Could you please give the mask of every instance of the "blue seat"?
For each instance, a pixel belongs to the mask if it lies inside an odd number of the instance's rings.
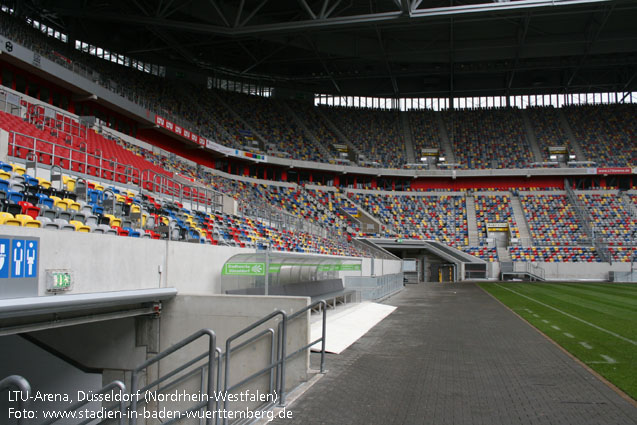
[[[9,181],[0,179],[0,190],[7,192],[10,190],[10,186]]]
[[[130,227],[124,227],[123,230],[125,230],[128,232],[128,236],[131,237],[133,237],[140,238],[141,236],[139,232]]]
[[[102,191],[97,190],[93,189],[88,189],[87,192],[87,202],[90,203],[97,203],[101,201],[102,195]]]
[[[12,191],[8,191],[7,194],[7,198],[10,202],[18,204],[16,203],[23,201],[24,197],[23,193]]]
[[[7,172],[9,172],[13,171],[13,166],[9,164],[5,163],[2,163],[0,166],[1,169]]]
[[[46,195],[44,194],[35,194],[38,198],[38,204],[45,206],[49,208],[53,208],[54,204],[54,201]]]
[[[104,214],[104,209],[102,206],[94,205],[92,208],[92,213],[95,215],[100,215],[100,216]]]
[[[29,176],[25,176],[25,183],[27,186],[38,187],[39,185],[39,181],[35,178]]]

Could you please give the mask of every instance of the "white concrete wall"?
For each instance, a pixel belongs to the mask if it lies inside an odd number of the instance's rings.
[[[182,293],[220,294],[222,290],[221,283],[221,271],[224,263],[233,256],[240,253],[254,253],[254,249],[206,245],[172,241],[132,238],[98,234],[69,232],[45,229],[37,229],[9,226],[0,226],[0,235],[40,237],[40,254],[38,262],[39,283],[38,296],[46,295],[45,274],[47,269],[67,269],[73,272],[73,286],[67,293],[84,293],[173,287]],[[315,255],[320,258],[350,259],[362,261],[362,271],[340,272],[339,277],[352,276],[370,276],[372,259]],[[401,262],[397,260],[375,260],[375,275],[400,273]]]
[[[213,329],[217,336],[217,345],[225,351],[225,342],[228,337],[261,318],[279,309],[291,314],[309,305],[309,297],[271,297],[187,294],[178,296],[165,304],[161,319],[160,342],[162,351],[200,329],[205,328]],[[232,354],[231,360],[230,381],[231,385],[269,365],[271,344],[269,338],[262,338],[257,342]],[[158,372],[160,376],[173,370],[184,362],[205,351],[208,338],[202,338],[186,348],[167,357],[161,361]],[[288,328],[286,350],[290,353],[310,342],[309,313],[289,323]],[[288,360],[286,370],[286,388],[288,392],[293,388],[308,379],[309,352],[307,351]],[[251,391],[269,392],[269,374],[266,374],[236,392],[249,387]],[[188,393],[199,393],[199,376],[189,379],[179,386],[179,391],[183,389]],[[235,346],[261,330],[269,328],[277,329],[279,318],[268,322],[258,328],[246,337],[239,339],[232,345]],[[229,410],[247,406],[256,407],[250,404],[230,403]],[[170,408],[175,406],[165,405]]]
[[[209,294],[221,292],[221,269],[226,260],[240,252],[253,252],[253,250],[169,241],[119,237],[120,236],[85,233],[65,232],[57,230],[24,228],[11,226],[0,226],[0,235],[40,237],[40,254],[38,264],[40,280],[38,295],[46,295],[45,280],[45,270],[50,269],[72,269],[74,281],[73,286],[68,293],[83,293],[167,287],[174,287],[181,291],[191,292],[195,291]]]
[[[608,280],[609,271],[630,271],[631,263],[585,263],[580,262],[564,263],[560,263],[538,262],[537,265],[545,270],[545,280],[601,280],[605,281]]]

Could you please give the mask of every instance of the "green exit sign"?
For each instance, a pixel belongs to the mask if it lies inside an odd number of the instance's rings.
[[[72,287],[73,279],[71,270],[46,270],[46,274],[47,292],[56,292],[67,291]]]

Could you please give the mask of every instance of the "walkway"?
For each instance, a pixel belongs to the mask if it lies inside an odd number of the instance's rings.
[[[422,424],[433,425],[456,424],[487,425],[566,424],[637,424],[637,408],[619,396],[544,337],[475,285],[471,284],[413,284],[385,303],[399,307],[393,313],[340,355],[328,355],[327,366],[329,372],[289,407],[294,419],[280,419],[271,423],[278,425],[310,424]]]

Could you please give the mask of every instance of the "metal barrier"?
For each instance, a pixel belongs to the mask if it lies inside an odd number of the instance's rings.
[[[287,355],[287,360],[298,354],[310,348],[321,341],[320,373],[325,373],[325,354],[326,334],[327,304],[325,300],[318,300],[293,314],[288,316],[288,324],[293,320],[305,313],[316,309],[316,307],[320,306],[320,310],[322,314],[322,336],[306,345]]]
[[[75,172],[82,172],[89,175],[89,168],[95,168],[97,177],[115,182],[126,183],[141,184],[141,180],[142,174],[139,169],[127,164],[119,164],[117,160],[112,158],[104,158],[100,149],[95,149],[94,154],[89,154],[86,148],[77,149],[72,147],[60,145],[53,142],[17,132],[11,130],[9,140],[9,151],[13,151],[13,156],[19,156],[17,153],[22,149],[27,149],[27,155],[35,154],[37,163],[55,166]],[[19,144],[15,139],[19,137],[32,141],[31,146],[24,146]],[[38,147],[38,144],[51,147],[50,152]],[[89,159],[93,159],[98,164],[91,164]],[[106,168],[105,163],[111,165],[112,169]],[[50,157],[50,161],[42,161],[46,157]],[[76,165],[76,169],[73,169],[73,165]],[[74,159],[73,153],[77,154]],[[83,160],[78,159],[83,157]],[[67,162],[68,166],[64,163]]]
[[[119,388],[120,392],[123,396],[126,392],[126,387],[123,382],[116,380],[93,393],[96,394],[104,394],[113,390],[114,389]],[[126,406],[125,397],[121,397],[120,396],[119,407],[119,420],[116,422],[120,425],[124,425],[126,416]],[[77,402],[66,409],[62,412],[71,412],[91,402],[91,398],[86,400]],[[39,425],[49,425],[57,422],[63,418],[59,417],[44,421]],[[89,418],[77,423],[76,425],[84,425],[96,420],[92,418]]]
[[[224,379],[224,410],[227,411],[229,401],[227,395],[229,392],[262,375],[266,372],[277,369],[276,389],[279,396],[279,403],[282,407],[285,403],[285,374],[287,331],[287,314],[281,310],[277,310],[272,313],[255,322],[229,337],[226,341],[226,355]],[[252,374],[235,384],[230,385],[230,368],[232,356],[232,342],[270,320],[280,315],[282,321],[278,338],[276,361],[271,362],[268,366]],[[245,342],[242,347],[255,341],[255,336]],[[223,423],[227,425],[227,417],[225,417]]]
[[[524,273],[526,274],[535,276],[543,280],[545,279],[545,270],[541,267],[533,263],[529,262],[522,262],[517,261],[513,262],[501,262],[501,274],[505,274],[510,273],[520,274]]]
[[[207,365],[208,373],[206,391],[209,396],[207,401],[203,401],[188,409],[184,410],[184,412],[192,411],[207,407],[208,411],[214,411],[214,399],[213,395],[215,388],[215,354],[217,354],[216,345],[216,334],[211,329],[202,329],[170,347],[166,350],[149,359],[133,370],[131,376],[131,394],[137,395],[139,381],[139,374],[149,366],[158,362],[178,350],[203,337],[209,337],[209,345],[208,350],[203,356],[208,358]],[[170,378],[183,369],[185,365],[171,372],[146,385],[142,390],[146,391]],[[131,413],[137,411],[138,400],[135,395],[131,401],[130,407]],[[137,414],[131,414],[129,424],[134,425],[137,423]],[[212,418],[208,418],[206,422],[208,425],[212,424]],[[186,363],[189,366],[193,363]]]
[[[17,375],[11,375],[0,380],[0,392],[1,392],[12,387],[16,387],[22,393],[18,400],[19,410],[26,410],[30,402],[31,396],[31,387],[28,381],[24,377]],[[18,425],[26,424],[28,419],[21,418],[16,421]]]
[[[347,276],[344,278],[345,288],[348,289],[353,289],[359,292],[361,300],[377,300],[393,293],[403,288],[404,284],[403,279],[405,274],[401,273],[372,277]]]

